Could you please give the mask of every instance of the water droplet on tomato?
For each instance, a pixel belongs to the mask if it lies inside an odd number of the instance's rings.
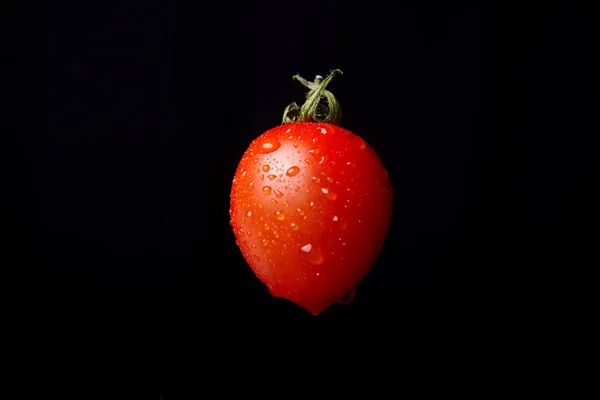
[[[261,174],[260,179],[261,181],[264,180],[264,174]]]
[[[263,238],[261,242],[261,243],[263,246],[267,246],[268,245],[268,241],[267,240]]]
[[[321,181],[320,177],[315,176],[314,175],[311,179],[313,183],[320,183]]]
[[[278,190],[276,189],[274,192],[277,198],[279,198],[283,197],[283,193],[282,193]]]
[[[271,202],[274,204],[278,204],[278,203],[275,199],[271,199]]]
[[[314,265],[319,265],[323,263],[324,257],[321,251],[320,246],[312,246],[311,244],[307,244],[301,248],[303,258],[310,263]]]
[[[317,156],[320,152],[319,148],[311,148],[308,152],[313,155]]]
[[[295,190],[296,192],[300,192],[300,190],[301,190],[299,186],[296,186]]]
[[[334,216],[333,219],[333,221],[337,221],[336,222],[340,219],[336,216]]]
[[[266,177],[271,181],[273,181],[276,177],[276,175],[271,174]]]
[[[265,230],[269,230],[270,228],[270,226],[269,225],[265,223],[264,228]]]
[[[313,205],[315,205],[313,201],[312,200],[309,204],[309,205],[311,208],[315,206]]]
[[[259,152],[263,154],[266,154],[271,153],[277,150],[281,145],[281,143],[276,139],[272,138],[268,138],[263,141],[259,147]]]
[[[252,216],[252,212],[250,211],[248,211],[247,214],[248,217],[251,217]]]
[[[259,159],[258,161],[258,158],[256,158],[252,161],[255,163],[258,163]]]
[[[254,182],[252,180],[249,184],[250,187],[253,187],[254,186]]]
[[[242,174],[242,176],[246,176],[247,175],[247,171],[243,171]]]
[[[320,131],[323,135],[327,134],[327,130],[326,129],[321,127],[320,130]]]
[[[279,220],[284,220],[285,218],[285,213],[283,211],[279,210],[278,209],[275,213],[276,218]]]
[[[301,208],[297,208],[297,213],[298,211],[299,215],[303,216],[305,213]]]
[[[292,177],[298,174],[300,170],[299,167],[295,166],[291,166],[286,172],[286,175],[290,177]]]
[[[263,165],[262,169],[264,172],[268,172],[270,170],[270,166],[268,165]]]
[[[264,195],[268,195],[270,194],[272,190],[270,186],[264,186],[262,190],[262,191]]]
[[[312,164],[312,161],[311,160],[307,158],[306,160],[305,158],[305,162],[308,164]]]
[[[290,204],[286,201],[283,202],[284,207],[288,207],[289,205]]]
[[[364,140],[362,138],[358,137],[357,136],[356,142],[358,143],[358,147],[360,150],[364,150],[366,148],[366,144]]]
[[[325,164],[327,160],[327,157],[324,155],[323,155],[320,160],[319,163],[321,165]]]
[[[351,292],[345,295],[336,302],[342,305],[346,305],[350,303],[354,298],[356,293],[356,288],[354,288]]]
[[[291,229],[295,231],[299,230],[299,226],[297,224],[293,223],[290,224]]]
[[[325,188],[321,188],[321,190],[325,196],[325,198],[332,201],[337,199],[337,194],[334,192]]]
[[[258,206],[259,209],[262,209],[264,207],[262,203],[259,203]]]

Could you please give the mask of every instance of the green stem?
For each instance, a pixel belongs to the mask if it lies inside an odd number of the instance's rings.
[[[283,123],[306,122],[324,122],[339,125],[342,116],[340,105],[333,94],[329,91],[325,89],[337,72],[342,75],[342,70],[336,69],[331,72],[325,79],[317,75],[314,82],[310,82],[298,75],[293,76],[293,79],[297,80],[304,86],[310,89],[306,96],[306,100],[300,108],[296,103],[292,103],[286,107],[283,117]]]

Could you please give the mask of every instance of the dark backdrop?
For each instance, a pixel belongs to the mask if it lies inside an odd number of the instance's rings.
[[[24,216],[28,243],[23,257],[44,268],[27,278],[44,321],[54,328],[76,327],[77,337],[96,332],[141,350],[142,359],[155,357],[157,346],[167,344],[167,354],[191,354],[193,348],[225,339],[223,350],[254,346],[249,336],[268,326],[271,333],[260,345],[306,331],[306,338],[324,337],[325,344],[346,338],[365,350],[371,335],[388,346],[411,347],[397,338],[402,334],[427,337],[435,344],[453,332],[464,332],[463,339],[484,342],[491,334],[512,337],[561,310],[569,282],[555,283],[571,268],[589,263],[581,251],[593,243],[584,233],[596,216],[588,211],[598,193],[591,136],[597,131],[591,85],[591,33],[588,14],[576,9],[511,10],[505,7],[470,8],[454,2],[362,3],[326,1],[214,3],[206,7],[160,1],[133,2],[57,2],[48,8],[48,140],[42,161],[33,160],[31,211]],[[279,123],[286,104],[303,101],[304,89],[290,78],[297,72],[308,79],[338,67],[345,72],[330,85],[344,109],[343,126],[364,138],[382,158],[396,192],[392,227],[380,257],[350,306],[335,306],[316,318],[285,300],[272,298],[243,260],[229,226],[229,189],[236,166],[250,140]]]

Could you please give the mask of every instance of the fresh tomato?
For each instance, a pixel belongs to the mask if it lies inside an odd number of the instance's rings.
[[[319,314],[335,302],[346,303],[352,299],[356,287],[373,266],[384,243],[391,222],[393,190],[386,169],[375,152],[362,138],[339,126],[325,122],[291,122],[274,127],[261,135],[250,144],[236,170],[232,185],[230,214],[232,227],[243,256],[258,278],[266,285],[273,296],[285,298],[315,315]]]

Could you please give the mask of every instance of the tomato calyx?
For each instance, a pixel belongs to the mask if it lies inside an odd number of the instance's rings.
[[[318,74],[313,82],[308,81],[298,75],[293,76],[293,80],[298,80],[301,84],[309,89],[306,95],[306,100],[302,106],[298,106],[295,102],[287,106],[283,115],[283,123],[306,122],[322,122],[335,125],[339,125],[342,116],[340,104],[332,93],[325,88],[337,73],[342,74],[341,70],[335,69],[324,79]]]

